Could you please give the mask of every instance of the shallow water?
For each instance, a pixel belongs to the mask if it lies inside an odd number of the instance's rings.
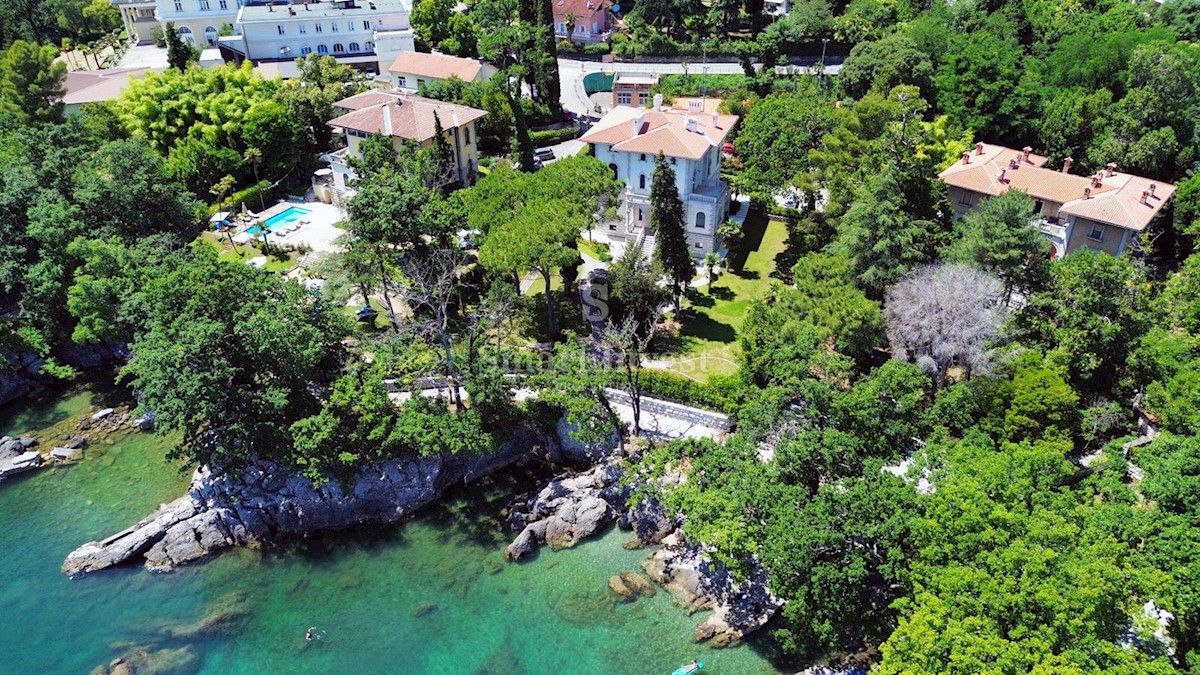
[[[110,570],[72,581],[58,571],[63,557],[78,544],[119,531],[182,492],[188,479],[162,460],[170,442],[159,437],[136,434],[90,448],[84,461],[72,467],[50,469],[0,483],[0,613],[7,625],[0,632],[0,673],[86,672],[140,644],[153,650],[186,647],[194,656],[183,672],[220,673],[306,672],[469,673],[666,673],[695,657],[706,663],[705,674],[776,672],[750,647],[714,651],[691,643],[691,633],[702,615],[684,616],[664,592],[626,604],[613,603],[605,585],[611,574],[636,569],[649,552],[622,549],[627,534],[616,530],[569,551],[544,552],[523,565],[504,563],[500,554],[509,537],[497,520],[513,491],[529,484],[529,478],[505,477],[451,498],[406,523],[299,540],[266,554],[242,549],[162,576],[135,569]],[[53,404],[0,411],[0,435],[40,429],[103,404],[91,391],[62,394]],[[168,629],[193,623],[222,608],[246,612],[239,620],[198,636],[170,638]],[[309,625],[319,628],[323,639],[306,644],[302,636]]]

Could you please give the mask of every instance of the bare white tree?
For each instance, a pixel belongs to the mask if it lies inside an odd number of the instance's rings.
[[[459,371],[454,358],[454,337],[451,324],[457,305],[460,269],[465,263],[465,255],[460,249],[438,249],[421,256],[410,254],[401,263],[403,277],[397,284],[397,294],[411,309],[413,317],[408,324],[409,329],[437,341],[442,349],[445,369],[451,394],[451,401],[456,407],[462,408]]]
[[[895,358],[915,361],[924,370],[934,376],[939,387],[944,383],[948,371],[955,366],[966,368],[968,377],[973,372],[987,372],[991,365],[992,346],[998,336],[1004,320],[1003,295],[1004,285],[993,275],[964,264],[928,265],[907,275],[886,291],[885,310],[889,339]]]

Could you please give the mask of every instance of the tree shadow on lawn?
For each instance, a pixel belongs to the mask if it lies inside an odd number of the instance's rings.
[[[730,268],[735,274],[742,275],[746,261],[751,253],[757,251],[761,246],[767,227],[768,219],[761,209],[752,207],[748,213],[742,228],[742,238],[737,250],[730,264]]]
[[[697,312],[695,317],[683,323],[680,333],[681,337],[691,337],[721,343],[732,343],[736,338],[736,331],[731,325],[714,320],[704,312]]]
[[[715,286],[709,289],[708,295],[719,300],[726,301],[731,301],[737,296],[732,289],[725,287]]]

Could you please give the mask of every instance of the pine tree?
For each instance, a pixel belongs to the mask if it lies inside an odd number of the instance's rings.
[[[445,188],[456,183],[458,179],[454,154],[449,142],[445,138],[444,129],[440,121],[440,117],[435,112],[434,137],[434,172],[433,187],[440,189]]]
[[[167,49],[167,56],[169,67],[174,68],[182,72],[186,70],[192,56],[191,51],[188,45],[184,43],[177,33],[173,22],[168,22],[165,26],[164,36],[166,41]]]
[[[676,185],[675,172],[667,162],[662,152],[656,157],[650,195],[650,221],[656,237],[655,257],[672,281],[672,293],[677,312],[680,307],[681,295],[695,273],[694,263],[688,246],[684,226],[684,210]]]

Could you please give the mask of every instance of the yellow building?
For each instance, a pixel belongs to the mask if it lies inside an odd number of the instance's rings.
[[[346,147],[330,155],[334,178],[334,191],[345,195],[355,177],[354,172],[347,162],[350,157],[360,157],[359,144],[370,135],[381,134],[390,138],[398,150],[405,141],[412,141],[426,148],[434,146],[436,122],[441,124],[443,135],[454,155],[456,171],[455,179],[465,185],[472,185],[477,178],[478,160],[476,121],[486,115],[485,111],[396,91],[372,90],[339,101],[334,106],[347,112],[327,122],[336,132],[345,134]]]

